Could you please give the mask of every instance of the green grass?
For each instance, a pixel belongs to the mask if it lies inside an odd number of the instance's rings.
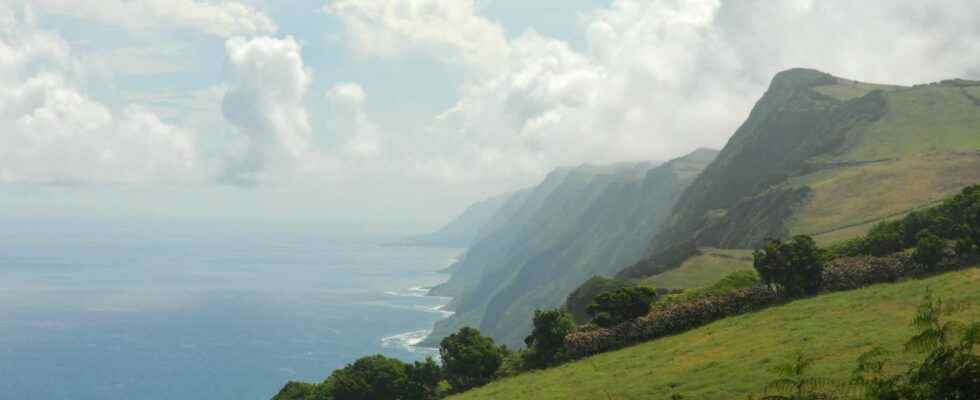
[[[758,393],[776,376],[772,368],[789,360],[800,349],[817,360],[812,373],[827,377],[846,380],[855,366],[855,360],[862,353],[878,345],[897,352],[914,331],[910,326],[916,308],[928,290],[947,301],[968,305],[949,318],[964,321],[980,321],[980,269],[973,268],[926,279],[874,286],[859,290],[829,294],[742,316],[726,319],[689,332],[589,358],[552,369],[516,376],[452,398],[457,399],[668,399],[674,394],[681,394],[687,399],[732,399]]]
[[[713,284],[721,278],[734,272],[753,269],[752,250],[746,250],[700,248],[700,254],[687,260],[678,268],[643,279],[641,284],[646,286],[676,289],[685,289],[703,287]]]
[[[860,136],[855,146],[839,158],[845,160],[869,160],[916,155],[925,152],[963,151],[980,149],[980,107],[963,92],[972,93],[973,88],[964,89],[955,87],[932,85],[893,91],[886,94],[886,113],[881,119],[873,123]]]
[[[813,189],[812,196],[795,215],[790,223],[790,232],[794,234],[823,235],[834,232],[831,241],[847,239],[862,234],[863,229],[845,229],[900,215],[916,208],[927,206],[956,193],[964,187],[980,182],[980,156],[975,152],[928,152],[884,162],[839,168],[817,172],[791,181],[795,185],[806,185]]]
[[[839,84],[819,86],[814,88],[816,91],[828,96],[841,100],[848,100],[861,97],[874,90],[883,90],[888,91],[900,88],[901,86],[873,84],[854,81],[850,81],[841,79]]]

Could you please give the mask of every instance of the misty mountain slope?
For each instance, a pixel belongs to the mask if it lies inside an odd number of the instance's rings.
[[[620,164],[602,167],[586,166],[554,172],[527,196],[544,202],[526,201],[526,209],[515,213],[509,222],[475,244],[455,268],[450,284],[464,287],[452,303],[457,315],[437,324],[429,343],[465,325],[470,325],[511,346],[519,346],[529,329],[533,309],[559,306],[573,289],[595,274],[610,275],[642,257],[650,240],[665,220],[680,193],[715,156],[715,150],[699,150],[687,156],[656,167],[648,163]]]
[[[871,222],[898,215],[950,195],[965,186],[980,181],[980,100],[980,84],[960,80],[905,87],[854,82],[813,70],[795,69],[777,73],[768,89],[716,159],[682,196],[667,226],[652,240],[650,255],[645,260],[623,271],[620,276],[637,278],[651,275],[674,267],[696,247],[754,248],[770,237],[783,237],[795,234],[827,235],[835,240],[856,236],[871,226]],[[850,229],[864,223],[862,229]]]
[[[427,234],[415,236],[404,240],[398,244],[404,245],[423,246],[455,247],[464,248],[468,247],[478,238],[501,207],[508,199],[510,195],[500,195],[476,203],[468,207],[458,216],[437,231]]]

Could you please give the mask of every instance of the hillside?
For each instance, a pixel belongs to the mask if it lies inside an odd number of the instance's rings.
[[[716,151],[701,150],[657,167],[647,162],[605,166],[585,166],[554,171],[538,186],[511,197],[494,218],[488,234],[473,245],[453,268],[450,281],[434,289],[433,294],[455,296],[451,306],[456,315],[437,324],[427,343],[431,344],[465,325],[475,326],[498,341],[517,348],[529,330],[529,317],[536,308],[557,307],[573,289],[595,275],[610,275],[640,258],[681,192],[713,158]]]
[[[451,398],[456,399],[668,399],[677,394],[689,399],[731,399],[759,393],[767,383],[778,378],[772,367],[788,361],[798,350],[817,360],[813,372],[820,376],[846,380],[855,366],[857,356],[877,345],[901,354],[901,345],[914,333],[910,325],[917,306],[928,291],[950,303],[965,305],[949,318],[962,321],[980,321],[980,269],[975,267],[926,279],[879,285],[847,292],[840,292],[797,301],[759,312],[722,320],[688,332],[613,352],[603,354],[547,370],[519,375]]]
[[[404,239],[396,245],[418,246],[449,247],[467,248],[476,241],[487,228],[490,221],[507,201],[511,195],[501,195],[477,202],[468,207],[458,216],[437,231]]]
[[[641,278],[676,267],[694,248],[707,247],[752,249],[768,237],[784,237],[796,234],[811,234],[824,244],[862,234],[876,221],[898,216],[930,204],[980,179],[980,82],[956,80],[909,87],[869,84],[846,80],[815,70],[796,69],[777,73],[767,91],[712,164],[684,192],[667,225],[652,241],[647,259],[621,272],[622,277]]]

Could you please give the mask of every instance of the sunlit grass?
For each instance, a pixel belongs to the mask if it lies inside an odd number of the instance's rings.
[[[859,355],[877,344],[900,353],[902,343],[913,333],[910,324],[916,308],[928,290],[948,301],[960,302],[969,305],[950,318],[967,321],[980,321],[980,269],[973,268],[926,279],[874,286],[859,290],[825,295],[750,314],[723,320],[686,333],[586,359],[553,369],[517,376],[456,397],[463,399],[669,399],[675,393],[690,399],[734,399],[758,392],[775,377],[773,366],[784,362],[801,350],[817,360],[813,373],[832,378],[847,379]]]

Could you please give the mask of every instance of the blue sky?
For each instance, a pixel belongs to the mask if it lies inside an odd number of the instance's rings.
[[[473,201],[533,184],[557,166],[640,160],[668,160],[700,147],[722,147],[777,71],[793,67],[809,67],[864,81],[910,84],[956,77],[980,79],[980,4],[971,0],[786,1],[654,0],[292,0],[0,0],[0,123],[7,127],[0,137],[0,218],[164,218],[322,222],[326,224],[368,224],[408,230],[433,228]]]

